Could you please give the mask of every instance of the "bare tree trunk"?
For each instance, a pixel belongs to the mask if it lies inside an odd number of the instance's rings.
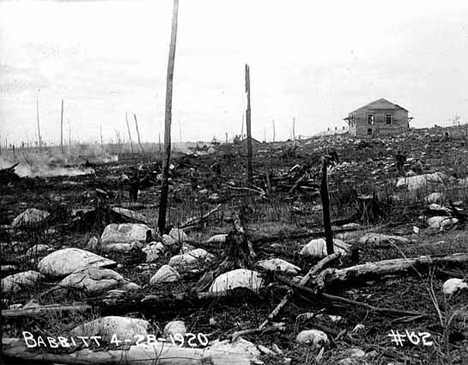
[[[125,113],[127,128],[130,142],[131,146],[131,150],[132,154],[134,153],[133,144],[132,140],[131,133],[128,120],[128,116],[127,113]]]
[[[275,142],[275,136],[276,132],[275,128],[275,124],[274,120],[272,120],[273,134],[273,142]]]
[[[330,255],[334,253],[333,234],[331,226],[330,211],[330,205],[328,189],[327,176],[327,170],[328,164],[327,157],[324,156],[322,159],[322,178],[320,191],[323,210],[323,216],[325,235],[327,250],[327,254]]]
[[[38,145],[39,149],[42,149],[42,141],[40,127],[39,109],[39,99],[38,101],[39,90],[37,90],[36,95],[36,102],[37,116],[37,120],[38,138]]]
[[[252,151],[251,128],[251,115],[250,92],[250,76],[249,67],[246,63],[245,68],[245,85],[247,97],[246,121],[247,131],[247,180],[249,184],[252,184],[253,180],[252,157]]]
[[[142,152],[145,153],[144,149],[141,143],[140,135],[139,130],[137,119],[136,113],[135,115],[134,113],[134,117],[136,129],[138,141],[138,143]]]
[[[242,115],[242,119],[241,132],[241,140],[245,139],[244,138],[243,136],[244,134],[244,115]]]
[[[179,4],[179,0],[174,0],[171,37],[169,54],[168,59],[167,77],[166,84],[166,97],[165,120],[165,132],[164,139],[165,155],[163,161],[163,165],[161,189],[158,223],[158,227],[161,234],[164,233],[166,226],[166,218],[168,195],[169,185],[168,180],[170,160],[171,144],[171,129],[172,107],[173,79],[176,47],[177,31],[178,10]]]
[[[62,98],[61,109],[61,139],[60,143],[61,147],[61,151],[62,155],[64,154],[63,139],[63,124],[64,106],[64,101]]]
[[[293,141],[297,140],[296,139],[295,130],[295,118],[293,118]]]

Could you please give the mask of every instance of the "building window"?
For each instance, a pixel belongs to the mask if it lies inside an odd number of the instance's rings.
[[[372,135],[372,130],[370,127],[368,130],[367,128],[367,133],[368,135]]]
[[[386,124],[392,124],[392,115],[390,114],[386,114]]]
[[[368,124],[372,125],[373,123],[374,125],[374,115],[370,114],[367,116]]]

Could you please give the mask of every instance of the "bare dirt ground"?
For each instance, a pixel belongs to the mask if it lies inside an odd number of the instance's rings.
[[[223,256],[223,244],[205,243],[212,235],[232,232],[232,213],[242,210],[247,236],[253,244],[257,260],[277,257],[299,266],[303,276],[320,260],[298,254],[302,247],[314,238],[323,237],[322,209],[319,191],[321,156],[335,149],[340,161],[329,169],[329,187],[334,235],[358,249],[359,257],[344,257],[331,263],[328,267],[343,268],[364,263],[392,259],[426,256],[437,257],[468,252],[468,232],[466,226],[468,203],[468,149],[467,128],[417,130],[400,137],[359,140],[343,136],[317,138],[305,141],[263,144],[254,147],[254,188],[246,185],[245,149],[241,146],[220,145],[208,154],[178,155],[174,157],[170,189],[168,221],[174,228],[220,207],[200,224],[186,228],[192,246],[205,249],[219,258]],[[418,266],[403,274],[369,277],[328,287],[322,292],[354,301],[346,303],[327,296],[298,289],[273,322],[274,330],[249,333],[241,337],[270,349],[278,347],[282,352],[261,353],[260,360],[267,364],[468,364],[468,290],[462,290],[449,297],[442,292],[442,284],[449,278],[467,279],[468,263]],[[24,255],[28,248],[38,244],[46,244],[56,249],[67,247],[85,248],[92,237],[100,237],[106,224],[118,222],[119,217],[109,213],[109,207],[124,207],[145,215],[151,228],[156,228],[160,189],[158,181],[159,161],[154,155],[136,155],[110,163],[91,163],[94,173],[84,175],[28,178],[1,182],[0,223],[2,278],[13,273],[36,269],[40,257]],[[196,299],[193,293],[202,274],[183,276],[179,282],[149,286],[149,280],[159,267],[169,262],[170,256],[166,255],[150,265],[145,265],[145,256],[139,249],[126,253],[104,253],[95,251],[119,263],[115,271],[141,287],[137,294],[123,295],[117,300],[106,300],[106,294],[92,297],[74,290],[46,294],[55,283],[45,280],[29,289],[2,295],[2,311],[33,300],[40,305],[76,303],[91,303],[93,310],[82,312],[59,312],[23,317],[2,317],[2,338],[21,338],[22,330],[53,336],[62,336],[80,323],[106,315],[120,315],[147,319],[156,334],[172,319],[184,320],[189,333],[205,333],[210,340],[227,339],[237,331],[259,328],[291,287],[277,274],[264,274],[268,285],[255,293],[241,288],[227,298]],[[426,185],[413,191],[397,187],[397,179],[411,171],[416,175],[438,172],[444,173],[444,180],[435,187]],[[12,229],[12,220],[27,208],[43,209],[51,214],[46,225],[24,229]],[[444,214],[457,218],[457,223],[435,228],[428,226],[427,218],[435,214],[426,198],[433,192],[441,192],[438,203],[449,208]],[[306,329],[318,329],[328,334],[329,342],[324,348],[296,343],[297,334]],[[410,241],[404,242],[363,243],[360,239],[369,232],[400,236]],[[129,201],[130,184],[138,173],[140,180],[147,178],[136,202]],[[395,155],[406,150],[407,158],[403,169],[398,172]],[[392,309],[418,313],[412,316],[376,310],[372,307]],[[188,299],[176,300],[174,295],[192,292]],[[406,334],[400,344],[391,335],[397,333]],[[140,301],[151,295],[158,296],[159,301]],[[199,171],[196,179],[191,178],[192,167]],[[296,182],[304,176],[303,180],[293,189]]]

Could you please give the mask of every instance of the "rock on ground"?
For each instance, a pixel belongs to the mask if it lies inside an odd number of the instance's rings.
[[[136,241],[139,242],[144,243],[146,242],[147,232],[152,230],[147,226],[148,225],[135,223],[131,224],[127,223],[125,224],[110,224],[106,226],[101,236],[101,242],[104,247],[106,244],[115,243],[132,243]]]
[[[306,256],[318,258],[323,258],[327,256],[326,240],[322,238],[317,239],[313,239],[306,245],[301,249],[300,254]],[[350,252],[352,246],[338,239],[333,239],[334,247],[334,252],[336,253],[340,252],[342,256],[347,256]]]
[[[297,266],[292,264],[282,259],[278,258],[274,258],[270,259],[264,260],[258,262],[257,265],[262,268],[266,270],[273,271],[279,271],[285,274],[290,275],[296,275],[302,270]]]
[[[90,267],[92,268],[87,268],[69,275],[58,284],[59,287],[71,288],[81,290],[88,294],[93,295],[100,294],[112,289],[125,285],[127,282],[123,276],[114,271],[109,269],[96,268]]]
[[[448,295],[452,295],[456,292],[463,289],[467,289],[468,288],[468,284],[464,281],[462,279],[456,278],[451,278],[444,282],[442,290],[444,294]]]
[[[375,245],[392,243],[407,244],[411,242],[409,239],[402,237],[394,235],[389,235],[377,233],[367,233],[367,234],[360,238],[359,241],[360,244],[373,244]]]
[[[44,277],[41,273],[31,270],[28,271],[14,274],[1,279],[1,292],[5,294],[8,293],[15,293],[20,291],[23,289],[27,289],[33,286],[38,282],[44,279]]]
[[[233,289],[239,287],[243,287],[255,291],[261,288],[264,284],[263,280],[258,272],[250,270],[244,269],[237,269],[225,273],[217,277],[212,284],[209,290],[211,292],[221,292]]]
[[[319,348],[324,346],[328,344],[329,340],[327,334],[322,331],[313,329],[311,330],[305,330],[300,332],[296,338],[296,342],[303,344],[312,345],[313,347],[317,347]]]
[[[17,228],[26,228],[38,225],[45,222],[45,221],[51,214],[46,211],[41,210],[34,208],[29,208],[15,218],[12,223],[12,227]]]
[[[113,207],[112,210],[118,214],[119,214],[128,219],[135,222],[136,223],[143,223],[145,224],[149,222],[148,218],[145,216],[141,214],[128,209],[123,208],[119,207]]]
[[[175,269],[168,265],[163,265],[153,276],[150,280],[150,285],[153,285],[163,283],[174,282],[179,280],[180,279],[180,275]]]
[[[236,341],[230,342],[227,340],[222,341],[216,340],[213,343],[209,348],[211,353],[212,352],[229,353],[233,354],[246,355],[249,360],[256,362],[260,356],[260,352],[255,345],[251,342],[240,337],[235,340]]]
[[[83,250],[76,248],[66,248],[53,252],[42,259],[38,264],[38,270],[44,275],[52,277],[62,277],[70,274],[76,271],[81,270],[87,267],[111,267],[116,265],[116,262],[105,258],[88,251]]]
[[[170,321],[165,327],[163,332],[165,337],[173,336],[177,334],[186,335],[187,331],[185,324],[183,321]]]
[[[444,183],[444,181],[447,177],[446,175],[440,172],[435,172],[435,173],[419,175],[416,176],[400,178],[397,182],[396,187],[398,188],[402,187],[406,187],[409,191],[413,192],[419,189],[427,187],[428,185],[432,185],[436,186]]]
[[[173,256],[170,260],[168,264],[180,273],[196,272],[200,272],[204,270],[209,262],[213,261],[214,256],[203,249],[198,248],[185,254]]]
[[[442,229],[446,227],[448,227],[455,224],[459,222],[458,218],[453,218],[445,216],[435,216],[435,217],[428,218],[426,223],[427,223],[430,228],[438,229]]]
[[[84,323],[79,326],[74,328],[70,333],[73,336],[101,336],[100,342],[110,342],[113,336],[121,341],[128,340],[127,344],[133,344],[138,339],[137,335],[144,336],[148,335],[149,322],[145,320],[127,317],[111,316],[102,317],[92,321]]]

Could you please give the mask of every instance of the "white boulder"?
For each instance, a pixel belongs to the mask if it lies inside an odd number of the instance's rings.
[[[34,286],[38,282],[44,279],[44,276],[38,272],[31,270],[28,271],[14,274],[1,279],[1,292],[5,294],[8,293],[15,293],[20,291],[23,289],[27,289]]]
[[[443,230],[446,227],[452,226],[460,221],[456,218],[453,218],[445,216],[434,216],[436,217],[432,217],[428,218],[426,222],[429,227],[430,228]]]
[[[174,282],[179,280],[181,276],[180,275],[175,269],[168,265],[163,265],[153,276],[150,280],[150,285],[153,285],[163,283]]]
[[[165,337],[173,336],[177,334],[184,335],[188,332],[187,331],[184,321],[170,321],[165,327],[163,332]]]
[[[396,186],[397,188],[406,187],[409,191],[413,192],[419,189],[434,186],[440,185],[444,183],[444,181],[447,177],[446,175],[440,172],[435,172],[435,173],[419,175],[416,176],[400,178],[397,182]]]
[[[411,242],[409,239],[399,236],[393,235],[389,235],[377,233],[367,233],[367,234],[360,238],[359,241],[360,244],[371,244],[376,245],[392,243],[407,244]]]
[[[329,343],[329,340],[327,334],[322,331],[313,329],[311,330],[305,330],[300,332],[296,338],[296,342],[303,344],[312,345],[312,347],[319,348],[323,347]]]
[[[108,290],[123,286],[128,282],[123,276],[114,271],[109,269],[97,268],[90,267],[92,268],[86,268],[80,271],[71,274],[58,283],[58,287],[62,287],[76,289],[80,290],[88,294],[93,295],[100,294]]]
[[[142,249],[142,252],[146,254],[146,262],[149,263],[156,261],[159,257],[163,256],[166,250],[166,247],[160,242],[152,242],[147,246]]]
[[[110,224],[106,226],[101,236],[101,242],[103,246],[114,243],[131,243],[136,242],[146,243],[147,231],[152,231],[147,225],[138,223],[127,223],[125,224]]]
[[[206,267],[208,263],[212,262],[214,260],[214,256],[203,249],[199,248],[184,254],[173,256],[170,260],[168,264],[180,273],[194,272],[194,273],[203,271]]]
[[[92,321],[84,323],[73,329],[70,334],[75,337],[80,336],[90,337],[91,336],[101,336],[100,342],[110,342],[114,336],[115,339],[122,341],[122,345],[127,344],[133,344],[138,338],[138,336],[142,336],[146,337],[148,334],[149,322],[145,320],[135,318],[115,316],[109,316],[105,317],[102,317]]]
[[[292,275],[296,275],[302,270],[297,266],[292,264],[282,259],[278,258],[270,258],[272,259],[262,260],[257,263],[258,266],[266,270],[271,271],[279,271],[285,273],[283,274]]]
[[[300,254],[306,256],[318,258],[323,258],[327,256],[326,240],[322,238],[317,239],[313,239],[306,245],[301,249]],[[334,253],[340,252],[342,256],[347,256],[350,252],[352,246],[338,239],[333,239],[334,247]]]
[[[66,248],[53,252],[42,259],[38,264],[38,270],[44,275],[54,277],[62,277],[70,274],[76,271],[81,270],[87,267],[111,267],[116,265],[116,262],[105,258],[88,251],[83,250],[76,248]]]
[[[41,210],[34,208],[29,208],[15,218],[12,223],[12,227],[17,228],[24,228],[33,226],[38,225],[44,222],[51,214],[46,211]]]
[[[189,241],[189,237],[188,236],[184,231],[183,229],[176,228],[172,228],[170,232],[169,231],[169,236],[173,238],[176,242],[181,243],[183,243]]]
[[[222,292],[233,289],[239,287],[243,287],[255,291],[261,288],[264,284],[263,280],[258,272],[250,270],[244,269],[236,269],[222,274],[215,279],[211,286],[209,290],[211,292]]]
[[[442,290],[445,295],[452,295],[459,290],[468,288],[468,284],[464,281],[462,279],[456,278],[451,278],[444,282]]]

